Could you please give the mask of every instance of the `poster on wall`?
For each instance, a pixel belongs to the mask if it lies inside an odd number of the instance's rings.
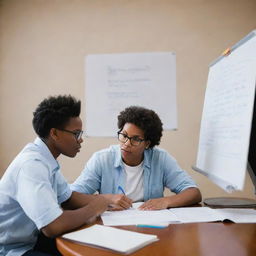
[[[171,52],[154,52],[152,53],[133,53],[111,54],[101,54],[87,55],[85,59],[85,129],[88,136],[115,137],[117,132],[117,117],[119,113],[127,107],[133,105],[142,106],[154,110],[161,118],[165,130],[173,130],[177,129],[176,85],[176,55]]]

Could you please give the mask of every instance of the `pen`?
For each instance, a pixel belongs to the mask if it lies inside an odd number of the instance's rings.
[[[135,226],[145,228],[157,228],[161,229],[167,227],[167,225],[157,225],[143,224],[138,224]]]
[[[125,193],[122,187],[120,186],[118,186],[118,190],[120,190],[125,196]]]
[[[118,189],[119,190],[125,195],[126,195],[124,190],[119,184]],[[130,207],[131,208],[133,208],[132,204]]]

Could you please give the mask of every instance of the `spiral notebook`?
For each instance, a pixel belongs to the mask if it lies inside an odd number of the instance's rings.
[[[61,237],[75,242],[84,244],[90,246],[115,251],[124,254],[129,254],[149,244],[159,240],[156,235],[143,234],[141,233],[125,230],[96,224],[92,226],[78,231],[77,231],[66,234]]]

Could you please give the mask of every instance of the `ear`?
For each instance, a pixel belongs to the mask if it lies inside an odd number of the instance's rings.
[[[146,141],[145,144],[145,149],[148,149],[151,143],[150,141]]]
[[[49,137],[51,137],[54,141],[58,140],[59,136],[58,138],[58,132],[56,128],[51,128],[49,133]]]

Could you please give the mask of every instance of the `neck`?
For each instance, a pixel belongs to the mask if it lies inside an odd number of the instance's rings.
[[[46,138],[41,138],[41,139],[46,145],[51,153],[56,160],[60,154],[60,153],[56,148],[50,139]]]
[[[126,158],[126,160],[122,158],[123,161],[126,165],[131,166],[138,166],[143,160],[143,155],[140,159],[136,159],[128,160]]]

